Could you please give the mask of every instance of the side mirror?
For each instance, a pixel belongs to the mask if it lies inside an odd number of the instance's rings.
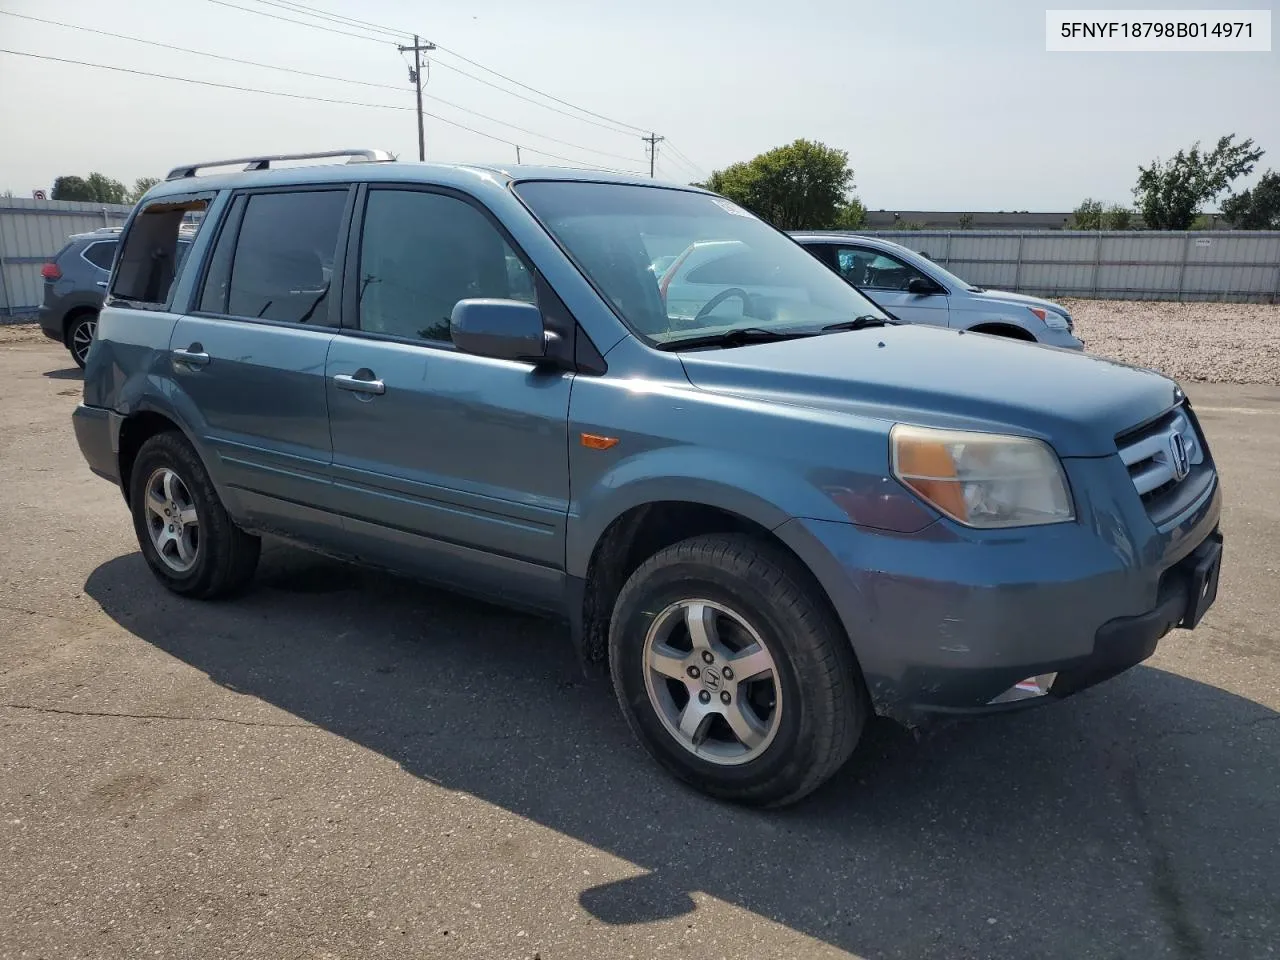
[[[907,286],[907,292],[914,295],[935,295],[941,292],[938,286],[933,282],[923,277],[914,277],[909,282]]]
[[[541,313],[537,306],[526,302],[500,299],[465,299],[456,303],[451,314],[450,325],[452,341],[458,349],[470,354],[498,359],[537,362],[546,357],[547,337]]]

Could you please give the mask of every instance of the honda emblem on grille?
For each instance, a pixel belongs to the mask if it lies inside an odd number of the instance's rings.
[[[1180,432],[1173,432],[1169,437],[1170,463],[1176,480],[1181,481],[1188,475],[1190,465],[1185,442]]]

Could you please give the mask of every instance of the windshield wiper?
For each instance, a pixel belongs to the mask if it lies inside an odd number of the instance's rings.
[[[853,319],[834,323],[822,327],[822,331],[827,332],[854,330],[859,330],[871,327],[881,327],[897,323],[895,321],[876,315],[865,314]]]
[[[721,333],[686,337],[657,344],[658,349],[667,351],[701,347],[735,347],[755,343],[772,342],[810,336],[814,334],[800,331],[781,331],[758,327],[739,327]]]

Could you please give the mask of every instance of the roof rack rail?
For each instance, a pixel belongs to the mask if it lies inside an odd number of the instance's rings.
[[[244,164],[245,172],[267,170],[273,161],[283,161],[348,157],[348,162],[383,162],[393,160],[392,155],[387,151],[372,149],[344,149],[331,151],[297,154],[275,155],[218,160],[182,165],[171,169],[166,177],[166,181],[195,177],[199,169]]]

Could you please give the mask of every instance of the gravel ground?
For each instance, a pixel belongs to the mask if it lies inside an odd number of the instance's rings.
[[[1066,299],[1059,301],[1070,310],[1077,323],[1077,333],[1085,342],[1088,353],[1159,370],[1181,381],[1280,385],[1280,306],[1226,303],[1183,303]]]
[[[1161,371],[1181,381],[1280,385],[1280,305],[1213,303],[1183,303],[1066,299],[1059,301],[1071,311],[1089,353]],[[0,342],[38,342],[44,338],[35,324],[0,325]]]

